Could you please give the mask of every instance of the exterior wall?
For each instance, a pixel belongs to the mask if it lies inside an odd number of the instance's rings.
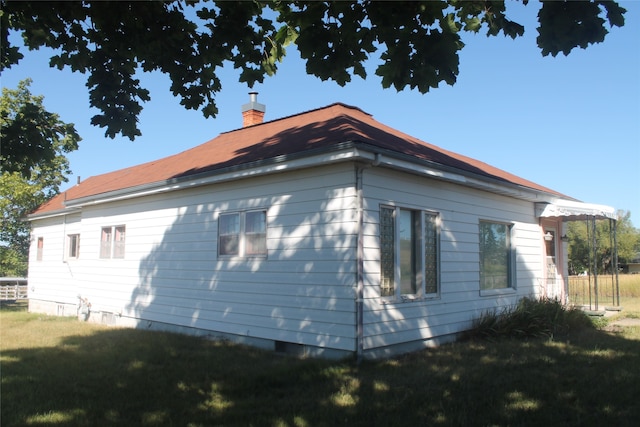
[[[347,163],[339,165],[220,184],[83,208],[81,221],[73,223],[81,234],[80,259],[62,263],[62,227],[61,218],[33,221],[33,235],[45,235],[45,262],[35,262],[31,257],[30,284],[37,290],[32,295],[47,301],[61,300],[77,303],[79,294],[91,303],[92,316],[114,324],[145,327],[167,326],[256,342],[263,340],[266,347],[278,341],[281,348],[290,344],[353,352],[355,345],[354,289],[356,248],[354,167]],[[267,257],[225,258],[217,255],[218,216],[221,212],[267,208]],[[126,225],[125,259],[103,259],[99,257],[101,227]]]
[[[640,264],[638,263],[629,263],[628,265],[628,269],[627,273],[632,274],[640,274]]]
[[[540,227],[535,216],[533,204],[436,180],[409,175],[380,168],[365,169],[363,191],[365,198],[364,243],[365,282],[364,301],[364,356],[378,357],[419,348],[452,339],[458,333],[470,327],[472,319],[488,309],[499,309],[516,302],[520,297],[539,293],[538,281],[542,272],[542,247]],[[380,297],[379,213],[381,204],[439,212],[441,220],[440,248],[441,288],[438,298],[410,301],[387,301]],[[513,224],[513,241],[516,246],[516,288],[481,294],[479,279],[479,220],[492,220]]]
[[[232,339],[261,347],[329,356],[350,354],[356,350],[355,282],[357,275],[357,203],[354,165],[347,163],[213,185],[83,208],[82,214],[34,221],[29,277],[31,310],[60,314],[82,314],[77,307],[78,295],[91,303],[90,319],[112,324],[177,331]],[[538,295],[543,274],[543,247],[541,229],[532,203],[377,167],[365,169],[363,176],[364,214],[364,282],[363,345],[365,358],[386,356],[450,340],[471,325],[471,320],[487,309],[500,309],[527,295]],[[380,298],[379,212],[381,204],[439,212],[441,223],[440,248],[441,290],[438,297],[405,302]],[[479,220],[491,220],[512,224],[516,255],[516,288],[482,294],[479,282]],[[220,257],[217,252],[218,214],[249,209],[267,209],[267,256],[254,258]],[[101,227],[126,225],[125,259],[100,259]],[[80,258],[64,260],[65,238],[68,233],[81,233]],[[45,237],[43,261],[35,261],[37,236]]]
[[[38,222],[38,227],[33,229],[31,240],[29,256],[29,292],[29,310],[55,315],[73,316],[77,315],[78,291],[75,285],[75,278],[67,258],[67,235],[79,232],[81,226],[79,213],[60,217],[44,219]],[[43,238],[42,260],[37,259],[37,244],[38,238]]]

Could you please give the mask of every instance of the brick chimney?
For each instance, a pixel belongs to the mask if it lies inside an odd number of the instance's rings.
[[[266,110],[266,106],[257,102],[257,92],[250,92],[250,102],[242,106],[243,127],[245,127],[263,123],[263,118]]]

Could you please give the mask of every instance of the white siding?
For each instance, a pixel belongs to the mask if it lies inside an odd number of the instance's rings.
[[[64,265],[61,250],[39,263],[32,262],[30,285],[47,290],[46,298],[76,298],[79,293],[91,302],[93,311],[112,312],[127,317],[259,338],[352,351],[355,347],[354,283],[356,254],[354,168],[349,164],[333,166],[201,187],[127,201],[84,207],[82,213],[80,259]],[[248,209],[267,209],[267,257],[227,258],[217,256],[217,220],[220,213]],[[125,259],[99,259],[101,227],[126,225]],[[49,225],[53,220],[34,221],[34,236],[45,234],[45,250],[60,246],[60,224]],[[65,281],[72,274],[75,284]],[[48,274],[47,268],[55,270],[56,274]]]
[[[541,242],[538,221],[534,214],[533,204],[431,179],[414,176],[379,168],[365,170],[364,179],[365,209],[364,244],[365,268],[364,350],[368,350],[407,342],[424,340],[462,331],[470,326],[471,320],[485,310],[512,304],[519,298],[533,293],[541,270]],[[390,204],[408,208],[438,211],[441,219],[441,291],[438,298],[409,301],[384,301],[380,296],[379,210],[381,204]],[[479,221],[484,219],[512,223],[514,242],[517,247],[516,260],[516,289],[488,296],[481,296],[479,280]]]
[[[348,163],[200,187],[130,200],[84,207],[80,215],[34,221],[29,283],[33,298],[75,304],[78,294],[90,301],[94,311],[115,313],[122,322],[128,319],[142,323],[159,322],[258,339],[275,340],[348,351],[356,350],[356,320],[355,305],[357,205],[354,166]],[[364,211],[364,350],[368,351],[455,334],[469,327],[472,319],[485,310],[513,304],[518,298],[536,292],[542,269],[542,239],[533,204],[453,184],[376,167],[365,169],[363,177]],[[440,261],[441,275],[439,297],[406,302],[380,299],[379,209],[381,204],[439,212],[441,221]],[[479,220],[492,220],[512,224],[516,255],[516,289],[492,295],[482,295],[479,288]],[[267,256],[250,258],[219,257],[217,253],[218,215],[250,209],[267,209]],[[100,259],[101,227],[126,225],[125,259]],[[80,259],[63,261],[64,238],[72,230],[81,234]],[[37,236],[45,237],[43,261],[35,261]]]
[[[80,232],[80,214],[75,214],[62,217],[40,220],[37,228],[32,231],[29,255],[29,299],[35,301],[42,300],[54,303],[54,308],[49,312],[53,314],[76,315],[76,311],[62,308],[78,304],[78,294],[76,278],[74,277],[72,265],[77,260],[68,260],[66,256],[68,247],[67,236],[71,234],[76,234]],[[43,238],[42,257],[41,261],[37,259],[39,238]]]

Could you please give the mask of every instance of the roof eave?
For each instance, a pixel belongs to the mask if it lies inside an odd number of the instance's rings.
[[[377,162],[391,168],[444,181],[519,199],[534,202],[552,202],[556,200],[576,200],[556,193],[543,191],[483,175],[440,164],[436,162],[421,159],[400,153],[365,144],[358,144],[359,149],[378,154]]]
[[[40,213],[28,214],[25,218],[27,221],[38,220],[59,216],[72,214],[81,210],[79,207],[66,207],[62,209],[58,209],[51,211],[47,211]]]
[[[217,183],[263,175],[352,160],[358,160],[358,150],[354,149],[354,143],[346,142],[325,148],[298,153],[288,154],[244,164],[192,174],[160,181],[66,201],[66,207],[79,207],[134,198],[190,188]]]
[[[70,209],[79,209],[84,206],[123,200],[233,180],[346,161],[361,161],[427,177],[533,202],[552,202],[556,200],[576,200],[546,192],[448,166],[359,142],[348,141],[319,149],[284,155],[239,165],[178,177],[156,182],[65,201],[66,209],[29,216],[30,220],[68,214]]]

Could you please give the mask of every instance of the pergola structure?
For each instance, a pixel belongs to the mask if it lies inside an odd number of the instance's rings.
[[[588,286],[588,310],[600,311],[600,293],[597,268],[597,254],[598,242],[596,230],[596,220],[609,220],[609,236],[612,249],[612,275],[613,292],[612,305],[619,310],[620,304],[618,271],[617,232],[617,219],[615,209],[608,206],[563,200],[557,203],[536,203],[536,217],[555,219],[563,222],[576,221],[585,221],[587,228],[589,255]],[[568,287],[568,278],[564,282]]]

